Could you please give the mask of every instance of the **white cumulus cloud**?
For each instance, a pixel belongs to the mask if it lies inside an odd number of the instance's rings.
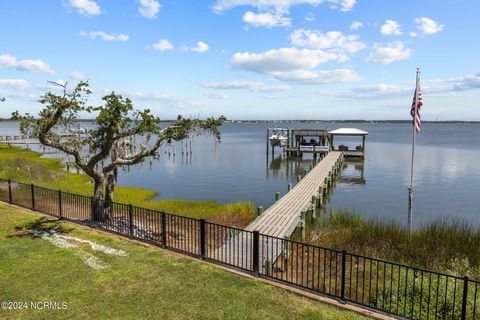
[[[202,41],[198,41],[196,46],[188,50],[196,52],[199,53],[204,53],[208,51],[209,49],[209,45]]]
[[[153,49],[161,52],[171,50],[175,47],[173,45],[169,40],[165,39],[160,39],[158,42],[152,45]]]
[[[315,20],[315,15],[312,13],[310,12],[304,17],[305,21],[312,22]]]
[[[80,81],[87,80],[88,78],[87,76],[80,72],[73,70],[68,73],[68,77],[75,80]]]
[[[366,62],[373,63],[389,64],[396,61],[408,59],[410,58],[412,50],[405,47],[404,43],[400,41],[396,41],[391,43],[386,46],[382,46],[376,43],[374,46],[375,51],[374,51],[367,57]]]
[[[392,20],[386,20],[384,24],[382,25],[380,30],[383,35],[401,35],[402,33],[400,25],[396,21]]]
[[[437,22],[429,18],[423,17],[421,18],[416,18],[415,21],[416,25],[417,23],[417,27],[423,34],[427,35],[431,35],[443,31],[444,27],[444,25]]]
[[[139,101],[151,103],[160,103],[162,107],[169,108],[175,111],[175,113],[173,116],[179,115],[177,114],[178,109],[184,109],[195,108],[201,106],[201,103],[196,100],[193,100],[189,98],[181,97],[168,94],[157,93],[143,92],[120,92],[122,95],[131,97],[134,101],[138,100]],[[107,94],[111,93],[112,89],[103,89],[103,93]]]
[[[68,2],[68,6],[74,9],[80,14],[88,16],[93,16],[102,14],[101,13],[101,9],[100,7],[95,1],[91,0],[69,0]]]
[[[158,1],[154,0],[139,0],[140,7],[138,10],[142,16],[143,16],[149,19],[153,19],[157,18],[157,15],[161,7],[160,3]]]
[[[272,12],[260,13],[254,13],[248,10],[243,16],[243,21],[255,27],[267,27],[272,28],[270,27],[285,26],[291,26],[291,18],[286,17],[280,12],[270,13]]]
[[[4,55],[0,55],[0,66],[10,69],[15,69],[20,71],[35,72],[40,72],[44,73],[48,75],[52,75],[56,72],[47,64],[41,60],[38,59],[36,60],[29,59],[17,61],[16,57],[6,54]]]
[[[449,79],[445,82],[452,84],[452,90],[457,91],[476,90],[480,89],[480,72],[473,75],[471,75]]]
[[[29,83],[27,81],[23,79],[0,79],[0,86],[5,87],[21,90],[26,89],[30,87]]]
[[[335,69],[333,70],[304,70],[282,71],[275,72],[272,74],[276,79],[285,81],[290,82],[295,82],[301,84],[320,84],[339,83],[350,82],[354,81],[359,80],[359,76],[351,69]]]
[[[207,97],[211,99],[226,99],[229,97],[224,92],[218,91],[220,92],[210,92],[206,94]]]
[[[354,31],[357,30],[358,30],[364,27],[363,23],[358,21],[354,21],[350,26],[350,30]]]
[[[401,97],[405,97],[405,99],[412,99],[414,88],[414,81],[392,84],[381,83],[358,87],[354,87],[346,90],[326,91],[321,92],[322,95],[327,95],[336,97],[340,99],[362,99],[366,100],[381,99],[391,99]],[[446,79],[421,80],[422,92],[424,96],[462,94],[462,92],[480,89],[480,73],[476,74]]]
[[[261,73],[268,73],[276,71],[289,71],[299,69],[311,69],[316,67],[331,60],[336,60],[338,55],[334,53],[329,53],[322,50],[315,50],[291,48],[282,48],[278,49],[274,49],[261,53],[236,52],[230,62],[232,66],[243,69]]]
[[[329,3],[331,8],[340,8],[340,10],[345,12],[352,10],[356,3],[356,0],[217,0],[213,7],[213,11],[220,14],[236,7],[247,6],[258,9],[258,13],[254,13],[249,11],[242,17],[245,22],[255,26],[265,26],[269,27],[276,26],[287,26],[291,25],[291,20],[288,16],[291,7],[293,6],[305,4],[316,6],[325,3]],[[314,15],[307,15],[306,20],[309,21],[313,21]]]
[[[311,5],[316,6],[323,3],[329,3],[335,6],[339,5],[342,11],[347,11],[352,10],[356,3],[356,0],[217,0],[213,7],[213,10],[218,13],[221,13],[239,6],[249,6],[264,10],[270,9],[287,10],[291,7],[297,5],[307,4]]]
[[[339,31],[331,31],[324,33],[316,30],[298,29],[291,33],[290,38],[291,43],[297,46],[310,48],[311,49],[330,49],[343,52],[354,53],[366,48],[365,44],[357,40],[360,38],[354,35],[345,35]]]
[[[351,11],[355,5],[356,4],[356,0],[344,0],[340,3],[341,11],[347,12],[345,11]]]
[[[92,39],[96,39],[97,37],[103,40],[104,41],[117,41],[124,42],[129,40],[129,36],[124,34],[117,34],[113,33],[109,34],[105,32],[101,31],[90,31],[92,32],[81,31],[80,34],[81,36],[86,37]]]
[[[283,85],[284,86],[271,86],[267,85],[262,82],[250,81],[241,81],[235,80],[237,81],[221,82],[205,82],[201,84],[204,88],[223,90],[246,90],[254,92],[277,92],[289,90],[292,87]]]
[[[338,60],[341,56],[339,54],[318,49],[313,50],[309,49],[287,48],[281,48],[279,49],[274,49],[261,53],[239,52],[235,53],[230,62],[232,67],[262,74],[270,75],[276,79],[288,82],[294,82],[302,84],[316,84],[340,82],[344,82],[357,80],[358,76],[350,69],[325,70],[319,70],[315,69],[320,65],[329,61]]]

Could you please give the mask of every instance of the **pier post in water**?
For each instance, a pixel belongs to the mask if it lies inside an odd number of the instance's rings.
[[[317,199],[315,195],[312,195],[311,203],[312,213],[312,217],[315,218],[316,218],[317,204]]]
[[[277,202],[280,198],[280,193],[279,192],[275,192],[275,202]]]
[[[302,227],[301,225],[302,231],[302,240],[306,239],[305,238],[305,234],[306,220],[306,210],[302,210],[301,213],[301,223]]]
[[[319,188],[318,194],[319,196],[319,207],[321,207],[323,201],[324,195],[324,188],[322,184]]]
[[[290,183],[289,182],[287,188],[288,192],[291,191],[292,187],[292,184]]]
[[[258,206],[257,209],[257,216],[260,216],[263,212],[263,206]]]

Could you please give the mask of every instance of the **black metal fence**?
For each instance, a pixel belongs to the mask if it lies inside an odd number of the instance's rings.
[[[200,220],[119,203],[112,203],[108,205],[102,201],[95,204],[93,198],[6,180],[0,179],[0,201],[6,202],[61,218],[103,229],[227,266],[313,292],[330,296],[344,302],[352,303],[394,315],[412,319],[476,319],[479,312],[477,304],[479,298],[477,294],[480,282],[461,277],[421,269],[341,251],[321,247],[291,240],[283,239]],[[91,220],[95,205],[108,209],[109,218],[102,222]]]

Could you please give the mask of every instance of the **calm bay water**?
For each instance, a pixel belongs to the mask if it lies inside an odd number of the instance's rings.
[[[276,126],[272,124],[227,124],[222,127],[222,142],[217,145],[211,137],[195,137],[192,142],[192,156],[182,156],[180,143],[162,147],[160,159],[120,173],[119,184],[153,189],[159,192],[158,199],[177,198],[199,200],[210,199],[225,202],[249,200],[266,208],[274,202],[274,192],[286,193],[288,183],[295,184],[297,175],[310,166],[311,158],[307,157],[300,161],[296,158],[284,158],[279,149],[274,156],[266,154],[266,128]],[[466,219],[477,225],[480,221],[480,171],[477,164],[480,158],[480,124],[422,124],[422,131],[417,137],[415,173],[414,223],[417,227],[436,218],[442,217]],[[407,209],[407,188],[409,181],[411,154],[411,126],[407,124],[282,124],[289,127],[324,128],[355,127],[369,132],[366,143],[366,157],[363,163],[346,163],[327,206],[327,210],[342,208],[367,216],[406,223]],[[0,122],[0,135],[11,134],[18,130],[18,123]],[[352,146],[359,144],[359,139],[340,140],[336,138],[335,144],[342,143]]]

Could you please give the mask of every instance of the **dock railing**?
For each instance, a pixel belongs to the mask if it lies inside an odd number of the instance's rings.
[[[471,279],[418,268],[300,242],[261,234],[257,231],[249,231],[173,214],[115,202],[108,204],[103,201],[94,205],[94,198],[7,180],[0,179],[0,201],[12,204],[63,219],[101,229],[223,265],[311,292],[332,297],[343,303],[350,303],[392,315],[412,319],[477,319],[479,312],[479,282]],[[100,207],[108,209],[110,219],[102,222],[92,220],[94,208]],[[277,257],[274,262],[268,257]]]

